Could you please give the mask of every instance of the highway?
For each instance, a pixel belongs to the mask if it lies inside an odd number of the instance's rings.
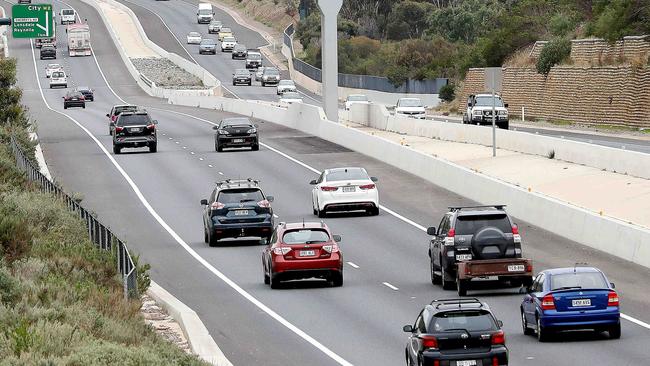
[[[43,68],[49,61],[34,60],[29,41],[10,39],[10,53],[19,59],[19,83],[24,92],[24,102],[33,114],[50,171],[68,190],[81,193],[86,204],[152,266],[153,279],[197,312],[221,348],[234,365],[390,365],[403,364],[406,336],[400,327],[413,321],[422,307],[433,299],[456,296],[430,284],[427,251],[428,238],[421,228],[437,224],[448,205],[474,203],[379,161],[312,136],[260,120],[261,150],[214,153],[212,124],[229,115],[220,112],[168,105],[141,92],[122,63],[108,33],[94,9],[77,0],[70,3],[91,25],[95,57],[65,58],[63,40],[59,38],[59,55],[71,77],[71,85],[87,85],[95,89],[95,100],[84,109],[62,110],[63,89],[48,90]],[[345,166],[364,166],[371,175],[379,177],[381,203],[395,214],[384,209],[377,217],[333,216],[325,220],[335,233],[343,235],[341,246],[346,263],[343,288],[328,288],[315,281],[300,282],[275,291],[263,284],[260,260],[261,247],[255,242],[232,242],[225,247],[209,248],[203,241],[200,200],[207,197],[215,181],[224,177],[258,177],[266,194],[275,195],[274,209],[281,221],[312,220],[308,182],[326,167]],[[489,303],[505,326],[512,365],[547,365],[550,357],[555,365],[636,365],[647,364],[650,329],[624,320],[622,339],[612,341],[583,332],[561,336],[554,342],[542,344],[521,332],[518,309],[522,296],[515,291],[485,290],[478,295]],[[537,269],[587,262],[604,270],[617,285],[624,313],[646,323],[650,322],[647,310],[650,303],[646,282],[650,271],[569,241],[521,221],[524,253],[533,258]],[[111,145],[105,113],[123,100],[145,106],[160,123],[158,154],[135,150],[115,157],[109,152]],[[182,6],[178,0],[150,5]],[[187,19],[188,25],[196,26],[195,19]],[[54,2],[58,12],[62,3]]]

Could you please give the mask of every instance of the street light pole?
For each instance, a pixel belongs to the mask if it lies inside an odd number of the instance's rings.
[[[496,157],[496,107],[496,103],[495,90],[493,87],[492,92],[492,131],[493,153],[493,157]]]

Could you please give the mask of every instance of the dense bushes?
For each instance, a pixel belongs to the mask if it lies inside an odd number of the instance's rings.
[[[455,85],[453,84],[447,84],[442,87],[439,92],[439,97],[442,101],[449,102],[453,101],[455,98]]]
[[[541,50],[536,66],[537,72],[541,74],[546,75],[550,72],[551,68],[570,56],[571,50],[571,41],[565,38],[558,38],[547,43]]]
[[[59,200],[50,195],[37,191],[17,168],[9,147],[9,137],[12,133],[18,136],[28,155],[33,156],[33,145],[28,142],[26,114],[15,97],[21,91],[14,88],[15,64],[14,60],[0,60],[0,104],[17,112],[6,116],[0,123],[0,365],[204,365],[204,363],[157,336],[141,317],[139,300],[124,301],[121,279],[116,270],[117,265],[112,253],[98,249],[89,240],[84,223]]]
[[[602,37],[613,40],[625,35],[650,34],[650,7],[641,0],[522,0],[518,1],[500,0],[425,1],[405,0],[345,0],[339,18],[339,70],[344,73],[386,76],[396,84],[411,78],[417,79],[443,77],[455,80],[462,79],[469,67],[501,66],[506,59],[516,51],[536,41],[556,38],[567,39],[586,36]],[[297,35],[305,51],[304,60],[316,66],[320,66],[320,20],[315,0],[309,0],[310,15],[298,24]],[[557,41],[546,53],[553,53],[541,65],[553,64],[563,53],[566,42]],[[359,45],[372,46],[365,49]]]

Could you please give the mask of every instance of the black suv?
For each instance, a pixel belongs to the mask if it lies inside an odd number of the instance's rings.
[[[138,147],[148,147],[152,153],[157,151],[157,140],[156,125],[159,123],[155,120],[152,120],[147,111],[124,111],[117,116],[112,133],[113,139],[113,150],[115,154],[120,154],[122,148],[129,147],[137,148]]]
[[[233,86],[235,86],[239,84],[252,85],[252,77],[250,72],[246,69],[236,69],[234,75],[233,73],[233,78],[232,82]]]
[[[232,51],[232,59],[246,59],[248,52],[248,50],[246,46],[242,44],[238,44],[236,45],[235,45]]]
[[[200,200],[204,208],[203,218],[204,232],[204,240],[212,247],[218,245],[218,240],[226,238],[259,237],[267,240],[271,237],[274,227],[273,211],[270,204],[273,200],[273,196],[265,196],[259,186],[259,182],[250,178],[245,180],[234,180],[228,179],[218,182],[209,199]]]
[[[427,234],[432,235],[429,247],[429,254],[431,266],[431,280],[433,284],[442,284],[444,289],[449,290],[456,286],[456,274],[457,264],[462,261],[518,258],[522,258],[521,241],[517,226],[511,220],[505,209],[505,205],[495,205],[491,206],[476,206],[450,207],[440,222],[438,229],[431,227],[427,229]]]
[[[231,118],[223,119],[218,126],[214,126],[213,129],[216,130],[215,139],[215,150],[218,152],[222,152],[223,148],[234,147],[245,147],[250,146],[253,151],[259,150],[259,141],[258,137],[257,126],[252,124],[248,118],[244,117],[238,117],[236,118]]]
[[[475,298],[434,300],[422,310],[413,325],[407,325],[403,327],[404,332],[410,333],[405,352],[407,366],[431,366],[435,365],[444,366],[467,366],[508,365],[508,350],[505,344],[505,333],[501,330],[502,324],[491,312],[488,305]]]
[[[40,52],[39,56],[41,60],[46,59],[56,59],[57,57],[56,52],[56,48],[52,45],[43,45],[40,50]]]

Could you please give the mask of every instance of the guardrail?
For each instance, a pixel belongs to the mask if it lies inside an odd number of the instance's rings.
[[[66,204],[69,210],[78,214],[81,219],[85,221],[90,240],[98,247],[104,250],[111,251],[116,255],[117,263],[117,269],[122,277],[125,299],[138,297],[137,278],[137,269],[125,243],[119,239],[91,213],[82,206],[55,183],[50,180],[27,158],[17,142],[14,136],[11,136],[11,147],[15,157],[18,168],[25,172],[29,180],[38,184],[43,192],[50,193],[63,200]]]
[[[338,73],[338,86],[343,87],[357,89],[363,89],[391,93],[428,94],[438,94],[440,90],[443,86],[448,84],[448,79],[444,78],[421,80],[409,79],[403,84],[396,88],[386,77],[367,75],[346,74]],[[322,73],[320,69],[296,57],[293,47],[293,35],[295,32],[295,27],[293,23],[285,28],[283,36],[284,44],[291,50],[293,69],[318,82],[322,82]]]

